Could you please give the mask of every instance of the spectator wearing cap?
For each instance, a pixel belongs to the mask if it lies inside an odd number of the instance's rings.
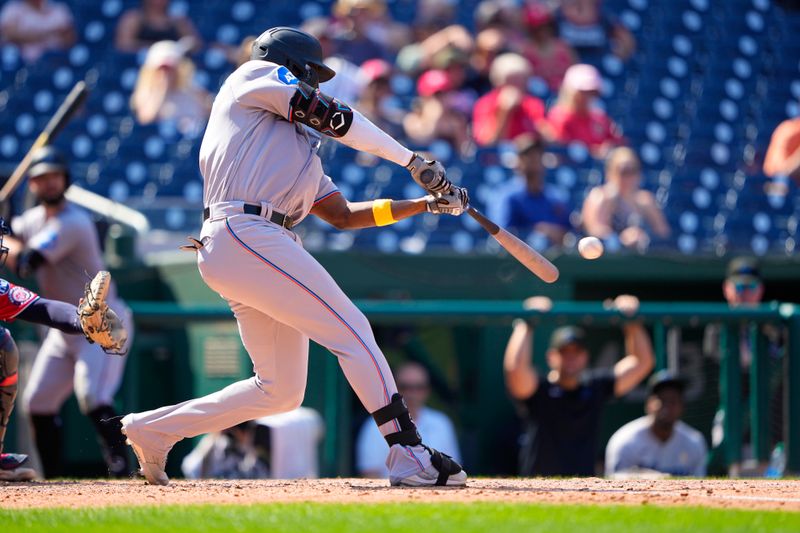
[[[517,154],[517,173],[524,181],[523,187],[507,196],[505,202],[504,225],[523,236],[532,231],[544,235],[550,245],[560,246],[566,233],[571,229],[570,218],[571,208],[557,198],[552,188],[545,185],[545,168],[542,162],[544,147],[540,138],[531,134],[525,134],[518,137],[514,142]]]
[[[505,351],[504,366],[506,386],[518,409],[525,425],[520,456],[520,474],[527,476],[594,476],[600,420],[605,405],[611,398],[623,396],[639,384],[652,370],[654,358],[649,335],[639,321],[627,320],[623,326],[626,355],[610,369],[589,370],[589,355],[584,330],[570,325],[553,331],[546,357],[548,372],[540,375],[532,363],[534,328],[524,320],[517,320]],[[628,319],[638,311],[639,301],[635,296],[621,295],[614,300],[613,306]],[[526,300],[524,307],[547,313],[552,304],[548,298],[537,297]]]
[[[560,37],[568,43],[584,61],[588,61],[610,51],[623,60],[628,59],[636,50],[636,40],[629,30],[601,9],[601,0],[562,0],[560,6],[556,12],[556,16]]]
[[[425,367],[415,362],[409,362],[399,367],[396,373],[397,389],[403,396],[412,418],[421,432],[431,439],[429,445],[460,461],[460,451],[454,425],[446,414],[427,405],[431,390],[429,375]],[[374,423],[369,417],[361,427],[356,442],[356,469],[359,475],[364,477],[385,478],[388,474],[386,459],[390,449]]]
[[[616,124],[608,117],[604,111],[593,104],[602,86],[602,79],[596,68],[587,64],[577,64],[569,67],[566,71],[556,104],[548,113],[547,120],[550,134],[554,141],[563,144],[575,142],[583,143],[598,157],[604,157],[612,147],[623,143],[623,139]]]
[[[162,41],[155,44],[148,49],[145,61],[140,70],[131,99],[131,107],[135,117],[140,124],[148,124],[156,122],[173,122],[178,130],[184,135],[195,136],[200,134],[209,116],[213,99],[206,90],[193,83],[194,64],[185,55],[187,51],[180,43],[173,41]]]
[[[587,196],[582,207],[582,223],[587,234],[604,240],[617,239],[625,247],[641,251],[647,250],[653,237],[662,238],[668,237],[671,231],[665,217],[652,192],[641,188],[641,169],[639,159],[634,151],[626,147],[618,147],[611,151],[606,161],[605,183],[594,187]]]
[[[384,131],[396,138],[403,132],[402,124],[405,112],[397,106],[391,86],[392,66],[387,62],[381,59],[372,59],[365,62],[361,67],[361,76],[365,83],[357,106],[361,113]]]
[[[3,42],[14,44],[19,48],[23,60],[29,63],[36,61],[47,51],[56,51],[63,52],[67,50],[75,43],[76,37],[72,13],[66,4],[47,0],[11,0],[5,4],[0,12],[0,36]]]
[[[523,56],[513,53],[506,53],[497,57],[491,65],[490,78],[493,88],[490,92],[479,98],[475,105],[473,116],[473,134],[477,143],[482,146],[490,146],[502,141],[511,141],[525,133],[539,134],[539,129],[545,121],[544,105],[541,100],[527,93],[527,84],[532,73],[530,63]]]
[[[413,110],[405,117],[403,124],[406,135],[413,143],[422,144],[427,144],[434,140],[445,140],[459,153],[466,151],[470,144],[468,116],[456,105],[458,101],[453,84],[446,71],[434,69],[422,74],[418,80],[417,89],[419,97],[415,102]]]
[[[723,283],[723,294],[730,307],[736,307],[760,304],[763,297],[764,289],[760,274],[759,261],[749,257],[741,257],[732,259],[727,268],[727,276]]]
[[[531,63],[534,73],[546,82],[551,91],[558,91],[567,70],[572,64],[576,63],[576,56],[568,44],[557,36],[557,30],[552,12],[546,6],[539,4],[531,4],[524,9],[524,20],[528,38],[525,43],[524,50],[524,55]]]
[[[707,446],[702,433],[681,421],[684,410],[684,381],[669,371],[664,370],[653,375],[648,383],[648,395],[645,406],[646,415],[624,425],[613,434],[606,447],[605,471],[607,477],[631,477],[659,475],[702,477],[706,475],[706,462]]]
[[[727,265],[725,278],[722,285],[723,296],[731,308],[737,308],[757,306],[762,303],[765,289],[758,260],[752,257],[743,256],[734,258]],[[743,436],[742,461],[754,460],[750,443],[750,416],[748,399],[750,394],[750,373],[753,359],[757,354],[753,353],[751,338],[752,323],[742,322],[732,333],[732,338],[728,340],[737,347],[742,376],[741,387],[743,422]],[[777,327],[771,324],[766,324],[757,329],[757,335],[766,337],[765,350],[758,355],[777,362],[776,368],[781,368],[781,360],[784,356],[787,334],[785,327]],[[714,419],[712,429],[712,458],[709,468],[719,474],[725,473],[721,468],[725,437],[724,429],[725,409],[720,404]],[[713,361],[720,362],[723,356],[721,349],[722,324],[713,323],[706,326],[703,339],[703,353]],[[780,381],[771,402],[772,419],[777,422],[773,425],[774,432],[770,437],[773,444],[783,440],[782,426],[780,422],[783,418],[783,386]]]
[[[140,6],[132,8],[123,13],[117,25],[115,39],[115,45],[118,51],[130,53],[135,53],[141,50],[146,50],[154,44],[163,41],[182,41],[185,48],[194,52],[199,52],[202,48],[203,42],[193,22],[186,16],[171,14],[169,8],[170,0],[142,0]]]

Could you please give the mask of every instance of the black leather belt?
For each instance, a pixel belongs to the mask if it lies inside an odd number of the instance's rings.
[[[273,210],[269,219],[271,222],[287,229],[291,229],[293,226],[293,219],[289,216]],[[260,215],[262,208],[260,205],[250,204],[243,204],[242,210],[243,214]],[[210,208],[206,207],[203,211],[203,221],[206,221],[210,216]]]

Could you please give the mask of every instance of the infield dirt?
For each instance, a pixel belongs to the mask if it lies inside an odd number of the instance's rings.
[[[308,501],[334,503],[445,502],[497,501],[511,503],[667,505],[678,505],[752,509],[770,509],[800,512],[800,481],[786,480],[630,480],[626,481],[586,478],[582,479],[472,479],[465,489],[426,489],[391,488],[385,480],[349,479],[296,480],[174,480],[166,487],[150,486],[139,480],[115,481],[104,480],[50,481],[23,483],[0,483],[0,508],[13,509],[56,507],[78,508],[82,507],[217,503],[222,504],[249,504]]]

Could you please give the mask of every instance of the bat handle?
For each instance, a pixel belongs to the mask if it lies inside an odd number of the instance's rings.
[[[467,207],[467,213],[475,220],[491,235],[496,235],[499,231],[499,226],[486,217],[471,205]]]

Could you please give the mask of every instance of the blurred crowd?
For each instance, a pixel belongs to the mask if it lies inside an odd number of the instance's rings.
[[[534,163],[522,161],[542,154],[541,148],[521,154],[533,143],[541,146],[584,143],[594,157],[602,159],[627,142],[612,117],[607,115],[598,99],[604,81],[592,63],[610,53],[625,61],[637,50],[634,36],[597,0],[484,0],[476,5],[471,28],[456,23],[459,4],[448,0],[418,0],[414,25],[394,21],[385,0],[337,0],[326,15],[307,19],[301,28],[321,40],[326,61],[338,74],[320,87],[323,91],[351,104],[386,131],[411,147],[424,147],[435,141],[445,141],[456,154],[468,154],[478,148],[508,142],[520,147],[519,174],[495,197],[503,224],[524,235],[534,232],[545,238],[546,246],[560,246],[566,233],[577,232],[617,239],[626,247],[645,249],[650,237],[663,238],[671,233],[652,196],[640,190],[641,175],[632,168],[626,173],[616,172],[617,161],[635,167],[635,152],[619,152],[603,186],[592,192],[586,206],[557,205]],[[169,0],[144,0],[119,16],[113,42],[119,54],[139,54],[141,67],[129,101],[132,114],[140,124],[166,123],[184,135],[199,136],[209,116],[213,95],[195,81],[194,56],[211,49],[224,53],[232,69],[248,59],[253,35],[243,39],[240,46],[204,41],[189,16],[173,15]],[[49,0],[11,0],[0,11],[0,33],[4,42],[17,44],[25,61],[34,62],[49,50],[64,51],[75,42],[76,28],[68,4]],[[399,97],[397,84],[412,84],[414,98]]]
[[[601,96],[607,83],[594,65],[613,56],[623,70],[638,48],[634,35],[601,0],[485,0],[474,4],[471,23],[463,26],[462,5],[451,0],[417,0],[413,25],[395,21],[386,0],[338,0],[305,19],[301,28],[320,40],[327,63],[338,73],[320,89],[350,104],[403,143],[420,150],[442,141],[456,154],[469,155],[479,148],[501,144],[514,148],[518,155],[517,175],[499,187],[488,204],[502,223],[540,248],[559,247],[581,235],[594,235],[606,241],[609,251],[624,248],[644,252],[653,241],[665,242],[674,232],[662,212],[663,200],[644,190],[642,170],[635,147],[623,149],[628,143],[615,118],[606,113]],[[215,88],[197,84],[193,59],[213,50],[228,59],[230,70],[247,60],[253,36],[244,37],[239,46],[203,39],[189,15],[175,15],[169,0],[142,0],[119,16],[113,41],[119,54],[138,54],[141,68],[129,101],[132,114],[140,124],[165,123],[182,134],[198,138],[208,118]],[[10,0],[0,11],[0,34],[4,43],[17,44],[25,61],[34,62],[49,50],[65,51],[76,41],[76,27],[67,3],[48,0]],[[582,205],[571,205],[545,182],[545,169],[535,162],[547,148],[583,144],[594,159],[605,160],[605,182],[591,190]],[[781,125],[765,158],[764,175],[778,177],[772,192],[800,169],[796,118]]]

